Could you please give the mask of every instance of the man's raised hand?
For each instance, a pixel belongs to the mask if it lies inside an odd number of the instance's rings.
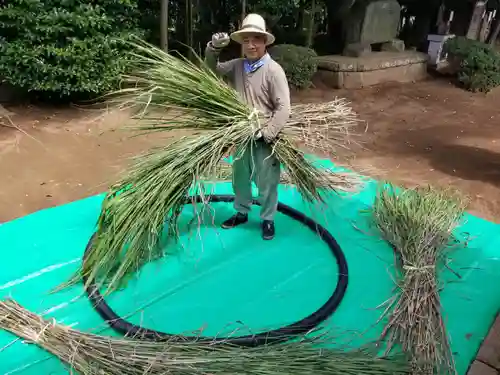
[[[213,34],[211,43],[214,48],[219,49],[223,48],[229,45],[230,41],[229,35],[226,33],[215,33],[217,34]]]

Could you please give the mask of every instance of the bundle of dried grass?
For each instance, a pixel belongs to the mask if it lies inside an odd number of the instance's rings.
[[[368,350],[360,350],[347,352],[316,348],[313,341],[306,340],[277,345],[252,348],[243,348],[226,345],[211,345],[175,340],[160,343],[107,337],[80,332],[48,320],[28,311],[12,300],[0,302],[0,327],[28,341],[36,344],[59,358],[82,375],[104,374],[109,375],[168,375],[231,375],[235,374],[248,375],[298,374],[333,375],[400,375],[409,374],[409,366],[404,357],[378,358]]]
[[[331,179],[332,186],[339,184],[337,189],[349,192],[355,192],[362,184],[362,177],[349,172],[343,172],[333,171],[327,168],[322,168],[325,173],[326,177]],[[215,171],[213,171],[213,175],[202,176],[205,181],[230,181],[232,178],[232,165],[226,162],[221,162]],[[286,170],[281,172],[280,183],[284,185],[293,185],[293,181],[290,177]]]
[[[403,350],[411,355],[414,374],[456,374],[455,366],[442,316],[439,292],[438,270],[444,265],[444,258],[452,243],[457,244],[453,232],[463,216],[467,204],[456,192],[436,190],[429,187],[404,190],[398,194],[395,188],[389,184],[383,184],[378,193],[373,209],[373,218],[382,235],[393,247],[397,256],[398,282],[399,293],[391,302],[386,311],[391,311],[389,321],[382,335],[387,341],[389,352],[396,345],[401,345]]]
[[[137,73],[124,79],[128,87],[110,95],[110,103],[118,108],[130,110],[140,119],[138,129],[146,132],[184,129],[198,134],[180,140],[141,157],[129,173],[113,187],[104,202],[94,243],[83,263],[82,268],[69,284],[79,281],[84,274],[89,281],[107,284],[107,293],[119,287],[144,264],[163,255],[163,250],[159,245],[160,236],[167,224],[171,238],[176,239],[178,219],[188,196],[193,194],[210,195],[204,188],[203,176],[213,176],[227,153],[234,149],[235,158],[254,142],[254,135],[263,120],[260,113],[243,102],[238,94],[203,64],[197,64],[172,56],[153,46],[141,42],[136,45],[135,61]],[[275,154],[283,166],[290,181],[307,202],[323,201],[326,194],[345,188],[351,190],[356,179],[347,179],[345,174],[336,175],[316,167],[305,155],[299,146],[305,144],[319,152],[334,153],[337,147],[348,143],[349,130],[360,122],[344,100],[336,100],[329,103],[311,106],[296,106],[283,133],[272,145]]]
[[[134,50],[131,60],[135,67],[134,73],[123,77],[125,88],[109,94],[108,101],[113,108],[130,110],[134,118],[141,121],[134,129],[141,131],[160,131],[187,130],[199,133],[223,129],[230,132],[236,125],[243,126],[252,134],[267,120],[262,114],[242,101],[240,95],[230,87],[198,58],[194,62],[173,56],[154,46],[142,41],[132,44]],[[352,130],[362,123],[347,101],[342,98],[337,98],[325,103],[293,104],[290,118],[282,132],[281,141],[285,139],[291,142],[293,148],[297,144],[307,145],[310,152],[323,154],[335,155],[339,147],[345,147],[349,142],[354,141]],[[285,142],[277,142],[275,146],[278,156],[280,148],[290,146]]]

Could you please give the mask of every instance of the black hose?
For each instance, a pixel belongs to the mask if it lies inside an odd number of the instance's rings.
[[[194,336],[180,336],[161,332],[135,325],[123,319],[111,309],[102,296],[95,282],[88,284],[88,278],[84,275],[83,280],[87,286],[86,291],[94,308],[113,330],[125,336],[140,339],[156,341],[172,340],[178,338],[183,341],[191,341],[211,343],[219,343],[250,347],[286,341],[292,337],[309,332],[331,316],[339,306],[343,299],[348,283],[348,268],[345,256],[335,239],[324,227],[302,213],[284,204],[278,203],[278,211],[305,225],[318,235],[328,246],[336,259],[339,271],[337,285],[330,298],[316,311],[302,320],[281,328],[253,335],[227,338],[214,338]],[[212,195],[210,199],[213,202],[234,202],[234,195]],[[87,245],[84,256],[84,261],[91,247],[95,234]],[[200,201],[200,197],[189,197],[185,203],[191,203],[193,198]]]

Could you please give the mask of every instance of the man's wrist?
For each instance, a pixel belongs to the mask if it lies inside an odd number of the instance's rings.
[[[216,52],[220,52],[222,49],[222,47],[218,47],[214,46],[212,42],[210,40],[209,45],[209,47],[215,51]]]

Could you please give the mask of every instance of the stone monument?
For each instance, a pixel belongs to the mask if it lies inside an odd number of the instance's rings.
[[[372,52],[372,46],[376,44],[382,45],[380,50],[390,52],[403,52],[405,48],[404,42],[396,38],[399,31],[401,7],[397,0],[364,0],[355,2],[350,12],[344,28],[345,41],[346,45],[343,54],[344,56],[357,57],[366,56]]]
[[[397,0],[357,0],[346,17],[344,30],[345,48],[342,55],[319,56],[317,77],[327,85],[333,88],[355,89],[375,85],[386,82],[412,82],[427,78],[427,71],[428,55],[423,53],[405,49],[404,41],[397,39],[399,32],[401,7]]]

